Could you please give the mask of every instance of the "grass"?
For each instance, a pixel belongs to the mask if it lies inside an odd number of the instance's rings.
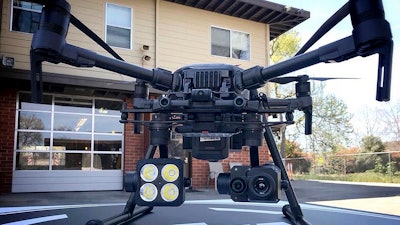
[[[382,174],[373,172],[366,172],[362,173],[357,173],[342,175],[344,174],[331,174],[327,175],[321,174],[310,174],[294,175],[294,179],[305,180],[330,180],[343,181],[364,182],[370,182],[391,183],[400,183],[400,175],[396,174],[392,176]]]

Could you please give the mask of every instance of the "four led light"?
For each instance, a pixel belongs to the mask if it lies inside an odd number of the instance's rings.
[[[177,166],[173,164],[167,164],[162,168],[161,173],[163,179],[169,182],[173,182],[178,179],[179,175],[179,170]]]
[[[176,159],[172,159],[160,158],[158,159],[144,159],[139,161],[137,165],[137,171],[139,171],[139,176],[136,176],[138,180],[136,180],[136,202],[138,205],[155,206],[178,206],[182,204],[184,200],[184,189],[183,166],[183,161]]]
[[[158,174],[158,168],[153,164],[145,164],[140,170],[140,178],[145,181],[147,182],[151,182],[155,180],[157,178]]]
[[[161,195],[162,199],[166,201],[167,202],[171,202],[177,199],[179,195],[179,190],[177,186],[175,184],[171,183],[168,183],[164,185],[161,190]]]
[[[157,196],[158,192],[158,191],[155,185],[151,183],[146,183],[140,187],[140,191],[139,191],[141,199],[142,199],[147,202],[151,202],[155,200]]]

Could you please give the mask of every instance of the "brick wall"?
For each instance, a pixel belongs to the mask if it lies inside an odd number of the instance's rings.
[[[149,141],[149,132],[147,128],[142,129],[141,134],[133,134],[133,124],[125,124],[125,135],[124,146],[125,144],[124,152],[125,150],[124,159],[124,171],[135,171],[137,161],[143,158],[147,150],[148,145]],[[193,158],[192,161],[192,186],[194,189],[199,188],[206,188],[207,180],[209,172],[209,168],[208,161],[204,160],[200,160]],[[240,162],[244,165],[250,165],[250,160],[249,149],[245,147],[241,150],[243,151],[230,152],[229,157],[221,161],[223,165],[224,172],[229,172],[229,162]],[[267,147],[264,141],[264,145],[259,147],[259,152],[260,164],[264,164],[271,160],[271,158]],[[126,102],[128,108],[132,108],[132,99],[128,99]],[[150,115],[145,115],[145,120],[150,120]],[[214,187],[214,179],[210,183],[210,187]],[[154,157],[157,158],[159,157],[158,149]],[[129,119],[133,119],[131,114]]]
[[[11,192],[12,180],[14,142],[15,120],[15,115],[17,90],[3,87],[1,87],[0,92],[0,121],[0,131],[2,135],[0,139],[0,193]],[[144,128],[140,134],[133,134],[133,124],[127,124],[125,125],[124,156],[124,171],[134,171],[136,166],[137,161],[143,158],[147,149],[149,141],[149,134],[148,129]],[[204,188],[206,185],[209,172],[208,161],[193,159],[192,164],[192,184],[193,188]],[[244,165],[249,165],[249,150],[243,147],[243,150],[239,152],[230,152],[229,157],[223,160],[222,161],[225,172],[229,172],[229,162],[240,162]],[[262,164],[270,160],[269,153],[266,146],[259,147],[260,159],[260,163]],[[132,99],[126,101],[130,109],[132,105]],[[145,119],[149,120],[149,115],[147,115]],[[213,187],[213,182],[211,182],[209,186]]]
[[[15,89],[11,89],[0,86],[0,132],[1,136],[0,141],[0,193],[4,193],[11,192],[12,181],[13,163],[14,140],[15,122],[15,118],[16,100],[17,92]]]
[[[202,160],[193,159],[192,172],[192,186],[194,189],[199,188],[204,188],[206,187],[209,171],[208,161]],[[229,153],[229,157],[221,161],[222,163],[224,172],[229,172],[230,170],[229,166],[229,162],[239,162],[243,165],[250,165],[250,159],[249,148],[245,147],[240,151],[233,151]],[[268,162],[272,160],[268,148],[264,141],[264,145],[259,147],[259,153],[260,165]],[[213,189],[215,180],[210,180],[209,187]]]
[[[142,129],[140,134],[134,134],[134,126],[131,122],[125,125],[125,129],[124,152],[124,171],[135,171],[137,161],[143,158],[146,152],[148,146],[147,141],[146,135],[148,135],[147,129]],[[126,99],[127,108],[132,108],[132,99]],[[129,119],[133,119],[133,115],[129,115]]]

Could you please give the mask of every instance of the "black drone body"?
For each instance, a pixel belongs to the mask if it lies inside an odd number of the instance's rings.
[[[167,142],[169,138],[169,131],[174,124],[175,132],[182,134],[184,147],[191,150],[195,158],[214,161],[228,157],[229,149],[240,149],[244,146],[262,146],[262,131],[265,127],[274,124],[268,122],[264,114],[286,113],[290,119],[292,114],[296,110],[303,110],[306,114],[306,134],[311,134],[312,99],[310,95],[310,84],[307,79],[296,84],[297,97],[292,99],[275,99],[269,98],[263,93],[259,93],[256,89],[250,90],[244,89],[240,79],[244,70],[236,66],[224,64],[196,64],[181,68],[172,74],[173,80],[171,89],[154,100],[147,98],[148,88],[142,81],[136,84],[133,109],[123,109],[120,122],[142,124],[148,125],[150,129],[154,134],[151,143],[156,145]],[[128,113],[135,113],[135,118],[139,118],[138,113],[162,113],[149,122],[128,119]],[[213,138],[215,141],[201,142],[203,138]],[[292,119],[285,121],[285,123],[293,123]],[[165,133],[160,132],[161,128]]]
[[[351,0],[329,19],[294,57],[283,62],[267,67],[257,66],[247,69],[242,69],[236,66],[223,64],[201,64],[185,66],[173,72],[158,68],[151,70],[125,62],[95,34],[70,13],[70,5],[64,0],[44,1],[36,0],[37,3],[44,4],[39,29],[33,36],[31,50],[31,80],[33,101],[40,102],[42,91],[42,62],[64,63],[78,67],[97,67],[136,78],[133,107],[129,109],[125,107],[121,110],[121,123],[135,123],[135,132],[139,132],[138,126],[145,125],[150,129],[150,144],[144,159],[138,162],[137,167],[138,172],[128,173],[125,178],[125,190],[132,192],[123,212],[119,215],[104,221],[89,221],[88,224],[118,224],[128,220],[140,213],[147,213],[155,206],[178,206],[184,202],[183,190],[189,183],[182,178],[182,162],[168,158],[168,143],[172,129],[183,135],[184,148],[190,149],[195,158],[214,161],[228,157],[229,149],[239,149],[243,146],[250,146],[250,166],[235,167],[233,174],[224,174],[218,178],[218,191],[223,194],[229,194],[234,201],[247,201],[278,202],[283,189],[290,204],[283,207],[283,212],[293,224],[309,224],[304,218],[273,137],[271,127],[274,123],[267,121],[269,114],[286,113],[287,123],[291,123],[293,119],[292,113],[297,109],[305,113],[305,134],[311,134],[312,109],[309,76],[301,76],[293,78],[279,76],[322,62],[339,62],[359,56],[365,57],[374,54],[379,54],[378,78],[376,100],[387,102],[390,98],[391,70],[393,46],[390,25],[385,19],[382,0]],[[309,52],[304,52],[325,33],[350,13],[353,27],[352,35]],[[114,58],[101,55],[89,50],[68,44],[65,40],[70,22],[108,51]],[[270,81],[280,83],[296,82],[296,97],[289,99],[272,99],[256,90]],[[267,143],[274,165],[259,165],[258,147],[262,145],[263,137]],[[149,85],[165,93],[154,99],[149,99]],[[142,113],[151,113],[153,118],[149,121],[139,120]],[[148,206],[145,210],[133,213],[137,204]],[[156,148],[159,148],[160,158],[154,158]],[[168,193],[161,197],[154,193]],[[153,176],[162,174],[162,178]],[[133,118],[128,115],[133,114]]]

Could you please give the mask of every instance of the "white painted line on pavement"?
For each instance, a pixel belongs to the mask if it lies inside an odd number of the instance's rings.
[[[400,184],[396,183],[388,183],[370,182],[363,182],[347,181],[343,181],[325,180],[308,180],[310,181],[324,183],[344,184],[349,185],[356,185],[371,186],[388,187],[400,187]]]
[[[5,215],[16,214],[34,212],[41,211],[58,210],[65,209],[82,208],[97,207],[118,206],[122,206],[126,204],[127,203],[117,203],[113,204],[94,204],[74,205],[69,205],[49,206],[41,206],[21,207],[10,207],[0,208],[0,216]]]
[[[177,225],[208,225],[206,223],[202,222],[198,223],[192,223],[178,224],[174,224]]]
[[[183,203],[186,204],[191,204],[195,205],[199,204],[202,205],[207,204],[226,205],[226,204],[231,205],[236,205],[255,206],[262,206],[275,207],[279,208],[289,203],[286,201],[281,201],[277,203],[272,203],[252,202],[234,202],[233,200],[229,199],[218,199],[216,200],[188,200]]]
[[[345,209],[335,207],[331,207],[321,206],[304,203],[300,204],[300,205],[303,210],[305,209],[309,210],[330,212],[350,214],[354,215],[367,216],[371,217],[387,219],[396,220],[400,221],[400,217],[398,216],[389,215],[367,212],[359,211],[355,210]],[[183,204],[190,204],[199,205],[203,204],[205,205],[209,204],[214,205],[221,205],[242,206],[264,206],[274,208],[281,207],[289,203],[286,201],[281,201],[277,203],[271,203],[249,202],[235,202],[230,199],[220,199],[218,200],[201,200],[187,201]]]
[[[209,209],[217,211],[234,212],[254,213],[264,214],[268,214],[279,215],[283,213],[281,212],[276,211],[262,210],[257,210],[247,209],[229,208],[209,208]]]
[[[59,214],[61,215],[57,215],[42,217],[36,218],[24,220],[14,222],[3,224],[4,225],[28,225],[35,224],[52,221],[64,219],[66,219],[69,217],[65,214]]]
[[[274,222],[270,223],[258,223],[255,225],[290,225],[290,224],[283,222]]]

